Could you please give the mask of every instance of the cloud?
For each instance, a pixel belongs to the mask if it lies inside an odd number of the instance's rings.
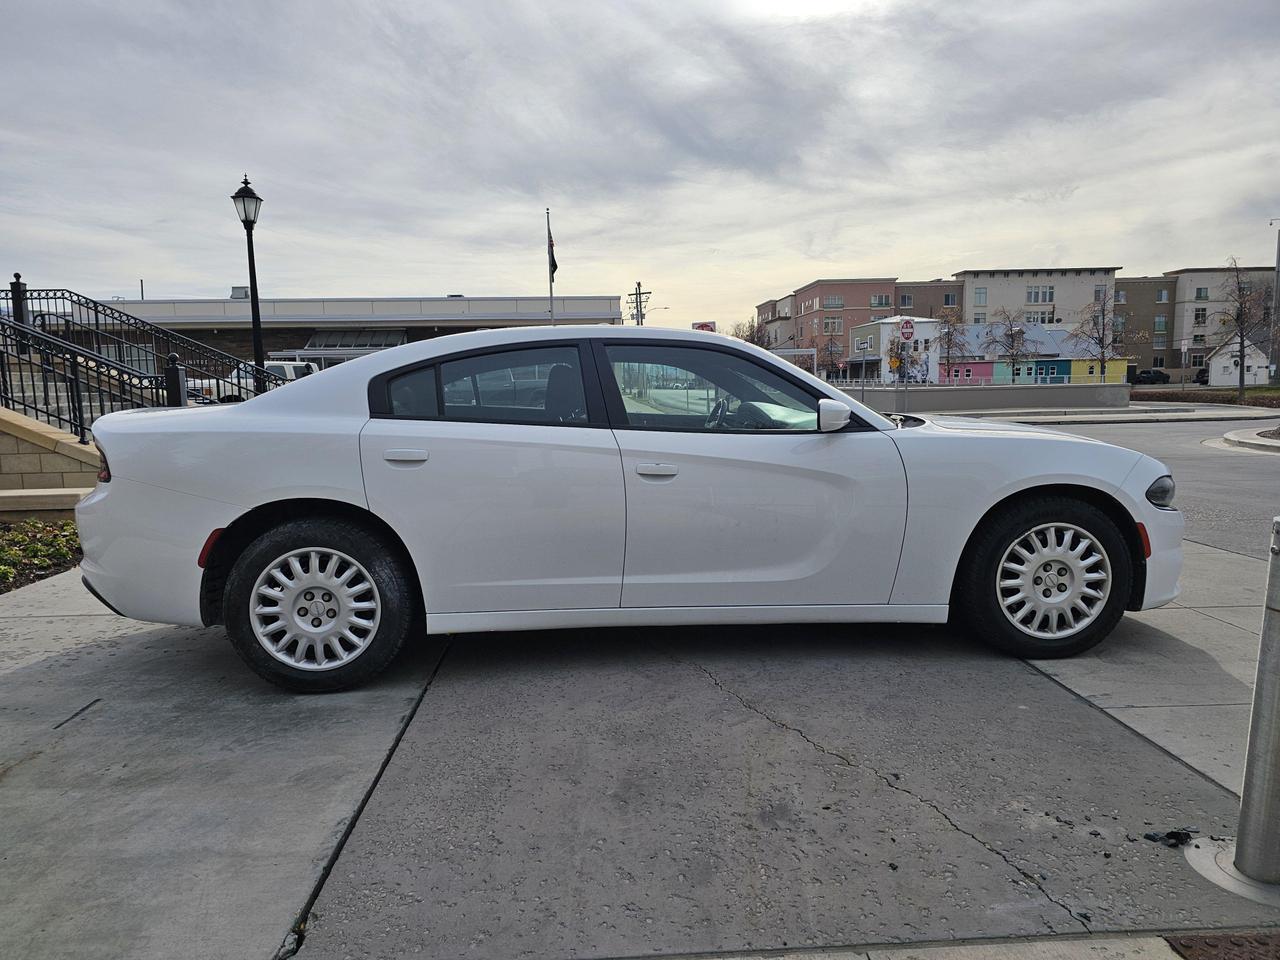
[[[686,2],[340,2],[336,0],[86,3],[32,0],[7,13],[12,43],[0,67],[7,108],[0,120],[0,265],[39,282],[104,294],[129,292],[140,275],[155,296],[221,294],[243,274],[242,235],[226,198],[246,168],[266,200],[258,241],[264,291],[278,295],[528,293],[542,289],[542,207],[553,207],[562,293],[618,294],[643,278],[666,322],[742,319],[755,303],[821,275],[941,276],[968,266],[1030,259],[1122,262],[1133,272],[1269,255],[1266,218],[1280,214],[1273,172],[1280,153],[1280,89],[1271,53],[1280,37],[1280,12],[1261,0],[1211,7],[1196,3],[836,3]]]

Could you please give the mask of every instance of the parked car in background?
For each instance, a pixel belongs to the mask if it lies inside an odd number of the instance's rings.
[[[949,417],[884,416],[763,349],[715,334],[639,327],[540,327],[455,334],[379,351],[238,404],[120,411],[93,424],[103,459],[97,488],[76,507],[86,585],[113,610],[138,620],[224,626],[241,658],[260,675],[293,691],[336,690],[367,682],[387,665],[407,639],[430,634],[582,627],[880,621],[965,624],[978,639],[1021,657],[1060,657],[1086,650],[1106,637],[1125,611],[1161,606],[1177,596],[1183,524],[1167,467],[1135,451],[1035,427]],[[666,390],[671,382],[706,384],[706,390]]]
[[[230,381],[211,379],[188,379],[187,387],[189,400],[197,404],[215,402],[235,402],[245,400],[253,396],[255,392],[252,375],[240,371]],[[283,362],[270,362],[264,365],[265,370],[290,381],[318,372],[318,367],[314,362],[287,361]]]
[[[1209,367],[1202,367],[1196,371],[1193,380],[1194,383],[1204,385],[1208,385],[1209,379]]]
[[[1166,384],[1170,382],[1170,377],[1167,373],[1160,369],[1145,369],[1137,371],[1133,378],[1132,383],[1139,385]]]

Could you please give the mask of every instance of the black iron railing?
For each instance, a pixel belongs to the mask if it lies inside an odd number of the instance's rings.
[[[83,443],[89,443],[91,424],[102,415],[120,409],[166,405],[167,399],[164,373],[153,374],[128,367],[110,358],[84,349],[58,338],[0,317],[0,405],[56,426],[73,434]]]
[[[12,290],[0,290],[0,316],[24,321],[32,329],[142,373],[161,374],[170,355],[177,354],[179,364],[186,368],[188,377],[204,396],[214,399],[246,399],[256,393],[256,382],[267,391],[286,382],[283,377],[258,368],[251,363],[108,305],[68,290],[58,289],[26,289],[22,305],[14,304]]]

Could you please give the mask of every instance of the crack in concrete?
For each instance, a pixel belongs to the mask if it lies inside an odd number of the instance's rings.
[[[858,764],[850,757],[815,740],[804,731],[772,715],[727,686],[710,670],[698,662],[685,660],[671,653],[672,660],[692,666],[700,671],[721,691],[735,700],[742,706],[777,727],[801,738],[814,750],[851,768],[868,770],[890,788],[907,796],[932,810],[957,832],[967,837],[1004,862],[1027,882],[1034,886],[1048,901],[1061,909],[1087,932],[1093,932],[1089,924],[1066,904],[1049,893],[1037,877],[1020,866],[1005,853],[960,825],[935,802],[919,795],[867,763]],[[1060,933],[1049,921],[1042,916],[1045,926],[1054,934]]]

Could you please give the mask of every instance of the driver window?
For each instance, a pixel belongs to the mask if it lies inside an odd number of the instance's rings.
[[[628,425],[656,429],[726,431],[811,431],[817,429],[817,401],[805,391],[761,365],[727,352],[690,347],[606,344],[610,367],[621,396]]]

